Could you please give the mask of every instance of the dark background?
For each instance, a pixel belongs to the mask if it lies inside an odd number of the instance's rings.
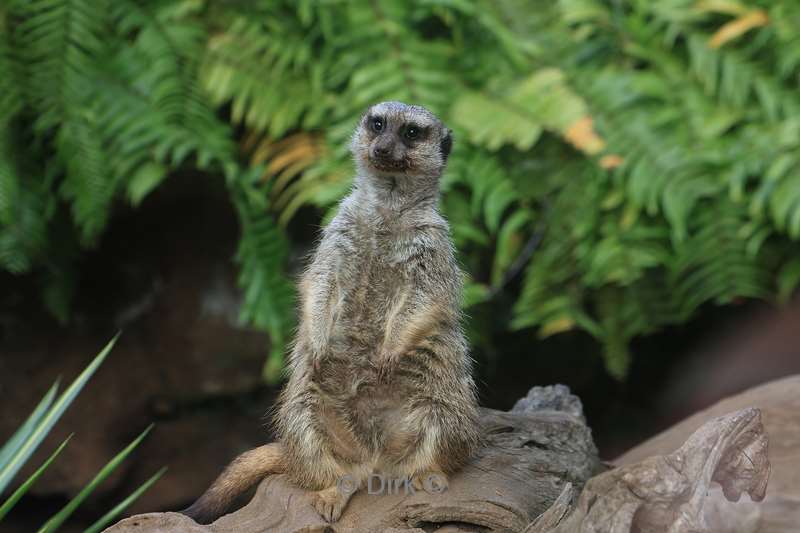
[[[28,473],[70,432],[76,433],[71,444],[4,523],[5,531],[29,531],[62,506],[111,457],[153,421],[157,425],[143,444],[78,512],[71,527],[84,526],[166,464],[170,470],[130,509],[129,513],[180,509],[194,499],[235,455],[272,438],[266,414],[279,388],[262,384],[261,369],[270,340],[262,333],[241,328],[236,321],[239,299],[232,259],[238,237],[237,220],[220,181],[196,173],[173,177],[134,211],[121,204],[98,248],[81,258],[78,295],[71,323],[63,327],[41,308],[39,288],[33,278],[0,274],[0,442],[13,432],[56,378],[67,384],[117,331],[123,332],[113,352],[30,462]],[[565,333],[538,341],[527,331],[492,339],[500,354],[474,353],[482,404],[506,410],[533,385],[564,383],[580,396],[602,457],[609,460],[649,436],[722,397],[767,380],[800,371],[800,308],[791,305],[781,313],[763,304],[743,301],[727,306],[702,309],[698,317],[683,327],[673,327],[633,343],[634,360],[630,375],[623,383],[610,378],[603,365],[599,345],[584,333]],[[301,213],[290,228],[294,242],[302,243],[292,254],[295,273],[315,236],[320,217],[311,210]]]

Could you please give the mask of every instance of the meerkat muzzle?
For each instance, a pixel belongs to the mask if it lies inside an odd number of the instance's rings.
[[[405,170],[409,167],[408,162],[404,159],[395,159],[374,157],[370,157],[369,160],[371,165],[376,169],[380,171],[386,171],[390,172],[395,171],[401,171]]]

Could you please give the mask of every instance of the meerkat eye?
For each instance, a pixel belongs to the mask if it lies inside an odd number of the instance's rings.
[[[414,126],[410,126],[405,130],[404,135],[404,137],[409,140],[413,140],[417,138],[418,137],[420,132],[418,128]]]
[[[383,120],[379,117],[373,117],[371,120],[371,127],[374,132],[379,133],[384,130],[384,125]]]

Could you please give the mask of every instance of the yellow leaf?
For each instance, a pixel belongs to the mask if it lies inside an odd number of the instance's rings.
[[[695,6],[695,10],[704,13],[712,12],[715,13],[721,13],[735,16],[739,16],[747,14],[751,8],[740,2],[735,0],[701,0]]]
[[[605,169],[612,169],[617,167],[624,163],[624,159],[620,155],[616,154],[609,154],[602,157],[599,162],[600,166]]]
[[[605,146],[605,142],[596,133],[593,128],[593,121],[591,117],[586,115],[572,123],[565,131],[564,135],[567,140],[577,148],[590,155],[594,155],[602,151]]]
[[[724,45],[724,44],[737,38],[754,28],[766,25],[769,21],[767,13],[763,10],[754,10],[724,25],[715,32],[709,40],[709,46],[716,49]]]
[[[241,145],[241,150],[246,153],[254,150],[257,145],[261,140],[259,132],[252,130],[246,130]]]
[[[571,318],[565,316],[550,321],[542,325],[539,331],[540,337],[545,337],[570,330],[574,327],[575,323]]]
[[[318,136],[305,132],[294,134],[279,140],[275,140],[267,136],[261,137],[258,132],[250,131],[245,134],[242,144],[242,150],[250,155],[250,163],[253,167],[267,162],[266,168],[261,179],[265,181],[276,175],[278,180],[272,192],[276,194],[294,177],[313,164],[321,157],[324,147]]]
[[[628,204],[624,209],[620,221],[620,227],[623,229],[629,229],[638,219],[640,213],[640,209],[632,204]]]
[[[315,160],[320,151],[318,144],[309,134],[303,133],[298,133],[275,145],[275,150],[267,168],[267,172],[275,174],[296,162],[302,160]]]
[[[624,192],[619,189],[612,189],[604,198],[601,203],[601,208],[604,210],[610,210],[615,208],[619,206],[625,199]]]

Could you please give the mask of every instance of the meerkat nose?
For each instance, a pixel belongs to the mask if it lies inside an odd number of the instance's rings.
[[[388,156],[392,153],[394,147],[392,143],[389,142],[387,143],[376,144],[373,148],[372,151],[374,157],[384,158]]]

